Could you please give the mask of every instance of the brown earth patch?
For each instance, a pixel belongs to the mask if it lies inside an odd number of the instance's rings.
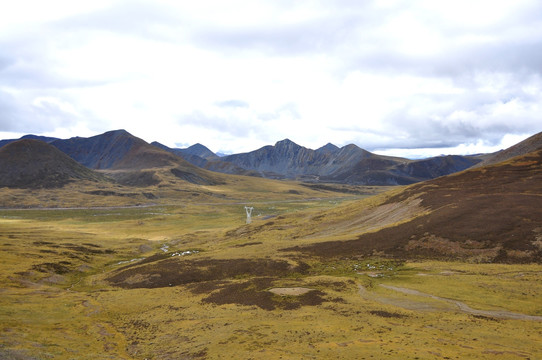
[[[310,266],[300,262],[294,267],[288,261],[264,259],[241,259],[219,260],[208,259],[196,260],[187,260],[177,257],[162,259],[162,257],[156,257],[153,262],[148,259],[140,262],[120,269],[107,279],[111,284],[125,288],[153,288],[220,280],[247,277],[281,277],[306,273]]]
[[[295,296],[280,296],[272,293],[267,289],[272,286],[273,278],[257,278],[242,282],[231,282],[223,285],[219,290],[214,292],[207,297],[203,299],[203,303],[211,303],[219,305],[230,304],[234,304],[250,306],[257,306],[265,310],[272,310],[276,309],[289,310],[297,309],[303,306],[314,306],[322,304],[325,300],[323,291],[314,290]]]
[[[227,280],[215,280],[213,281],[206,281],[188,284],[187,286],[190,291],[194,294],[208,294],[213,291],[221,289],[225,286],[231,282]]]

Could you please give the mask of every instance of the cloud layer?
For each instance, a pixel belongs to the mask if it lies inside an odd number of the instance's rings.
[[[350,0],[301,2],[279,1],[205,1],[191,2],[161,1],[96,1],[86,4],[61,0],[42,1],[18,1],[0,15],[0,134],[38,133],[56,136],[87,136],[122,127],[148,141],[156,140],[169,145],[203,143],[215,151],[232,152],[246,151],[287,138],[314,149],[330,141],[340,146],[353,142],[364,148],[397,155],[441,152],[478,152],[495,150],[511,141],[541,131],[542,88],[542,5],[538,0],[506,1],[466,0],[446,1],[356,1]]]

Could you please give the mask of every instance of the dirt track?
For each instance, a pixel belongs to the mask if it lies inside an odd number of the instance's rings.
[[[542,316],[536,316],[528,315],[501,310],[482,310],[474,309],[467,305],[459,301],[436,296],[411,289],[380,284],[381,287],[405,294],[429,298],[443,302],[442,307],[436,304],[413,300],[390,297],[379,296],[373,293],[368,292],[363,286],[358,285],[359,293],[364,299],[371,300],[386,304],[400,307],[411,310],[424,311],[443,311],[458,310],[465,313],[475,315],[495,318],[521,320],[534,321],[542,321]]]

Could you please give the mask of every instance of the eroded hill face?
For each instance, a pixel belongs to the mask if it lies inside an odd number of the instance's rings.
[[[324,242],[290,249],[326,257],[331,256],[365,256],[378,255],[402,258],[421,258],[458,259],[480,262],[542,262],[542,207],[540,207],[542,190],[542,149],[500,164],[465,171],[461,173],[410,186],[398,194],[389,198],[382,206],[406,206],[417,198],[426,214],[419,213],[410,220],[394,226],[387,227],[377,232],[362,234],[356,240]]]

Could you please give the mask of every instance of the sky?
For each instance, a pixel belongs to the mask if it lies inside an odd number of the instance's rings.
[[[85,1],[63,0],[0,0],[0,139],[17,138],[27,133],[65,138],[94,136],[110,130],[123,129],[149,142],[156,141],[171,147],[184,147],[200,142],[215,152],[231,153],[248,152],[286,138],[313,150],[330,142],[340,147],[352,143],[375,153],[415,158],[445,154],[468,154],[498,151],[542,130],[542,2],[538,0],[332,0],[257,0],[245,1],[101,0]]]

